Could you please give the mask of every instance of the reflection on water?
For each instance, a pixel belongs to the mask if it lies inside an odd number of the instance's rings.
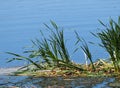
[[[114,81],[116,79],[112,78],[98,77],[77,77],[77,78],[75,77],[71,78],[55,77],[46,77],[48,78],[44,77],[36,78],[32,77],[18,76],[1,76],[0,79],[0,86],[6,86],[10,87],[11,86],[23,88],[102,88],[100,87],[104,88],[108,87],[107,88],[111,85],[107,85],[110,83]]]
[[[0,86],[12,86],[16,84],[17,83],[21,82],[27,78],[29,77],[23,76],[2,76],[1,74],[0,79]]]

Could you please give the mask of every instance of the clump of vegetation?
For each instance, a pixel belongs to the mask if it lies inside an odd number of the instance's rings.
[[[34,65],[38,68],[36,69],[48,69],[52,68],[52,69],[56,68],[65,69],[63,70],[69,69],[73,69],[81,71],[85,70],[81,67],[82,66],[77,64],[73,62],[72,62],[67,48],[65,44],[64,32],[62,28],[61,30],[52,20],[51,23],[51,24],[53,28],[49,27],[47,24],[43,24],[47,27],[47,31],[49,31],[50,35],[46,34],[49,36],[47,37],[45,37],[43,32],[41,31],[40,30],[42,37],[43,38],[34,40],[32,42],[34,46],[35,47],[31,50],[27,51],[25,51],[25,53],[29,53],[29,56],[27,57],[16,54],[14,53],[8,52],[6,53],[11,54],[15,56],[16,56],[16,57],[9,60],[9,62],[13,61],[14,60],[26,60],[30,62],[30,64]],[[37,58],[37,61],[33,60],[36,58]]]
[[[101,46],[106,49],[107,52],[109,53],[112,63],[106,61],[101,59],[96,62],[93,62],[92,57],[92,55],[89,49],[87,42],[82,38],[79,35],[75,30],[75,32],[77,40],[75,44],[76,46],[80,41],[80,48],[77,48],[73,51],[78,51],[76,50],[80,49],[84,52],[86,63],[86,65],[81,65],[71,61],[73,60],[70,58],[69,50],[66,46],[66,42],[64,35],[64,30],[56,25],[55,22],[51,21],[51,23],[52,27],[46,24],[44,24],[47,28],[47,30],[49,33],[47,37],[45,35],[42,31],[40,31],[42,38],[38,39],[32,40],[33,46],[34,47],[30,50],[23,52],[28,54],[28,56],[21,56],[21,55],[9,52],[6,53],[10,54],[16,56],[16,57],[9,60],[8,62],[10,62],[16,60],[25,60],[31,63],[24,67],[27,68],[27,70],[25,69],[23,72],[27,71],[28,72],[30,71],[35,72],[36,75],[38,75],[40,70],[51,70],[51,73],[47,72],[48,73],[50,74],[54,73],[55,75],[59,75],[66,74],[66,75],[73,74],[77,75],[85,73],[86,74],[91,74],[95,75],[96,72],[97,76],[99,74],[109,74],[109,73],[117,71],[117,72],[120,71],[120,31],[120,16],[118,22],[119,23],[117,23],[111,19],[109,27],[101,22],[100,20],[100,22],[105,28],[106,29],[94,35],[96,35],[101,41]],[[91,61],[90,62],[90,64],[87,64],[87,60]],[[40,72],[41,74],[46,74],[46,72],[42,72]],[[32,66],[34,69],[31,70]]]
[[[120,16],[117,23],[115,21],[111,19],[109,22],[109,26],[105,25],[104,23],[100,21],[100,23],[106,28],[99,33],[97,33],[98,36],[101,41],[102,44],[100,45],[104,48],[105,48],[108,53],[109,53],[110,57],[111,60],[113,64],[116,71],[120,71]]]

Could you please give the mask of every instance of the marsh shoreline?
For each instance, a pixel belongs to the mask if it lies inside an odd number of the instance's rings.
[[[111,87],[115,87],[117,82],[116,83],[114,77],[69,77],[71,78],[67,77],[68,78],[60,77],[39,77],[23,76],[9,76],[12,74],[17,71],[19,71],[20,68],[23,68],[21,67],[12,67],[8,68],[0,68],[0,77],[1,75],[0,79],[0,87],[11,88],[11,86],[14,86],[16,88],[20,88],[22,87],[18,87],[22,85],[23,88],[25,88],[25,86],[30,86],[26,84],[29,83],[31,83],[31,86],[30,87],[34,86],[35,88],[44,87],[46,88],[51,87],[51,88],[56,87],[66,88],[67,86],[67,88],[72,87],[70,88],[77,87],[86,87],[90,86],[95,88],[103,86],[104,87],[110,86]],[[44,72],[49,70],[41,70],[41,72]],[[13,84],[10,83],[14,82],[13,83]],[[3,84],[5,85],[1,85],[1,84]],[[9,77],[9,81],[8,79]],[[9,83],[6,83],[7,82]]]

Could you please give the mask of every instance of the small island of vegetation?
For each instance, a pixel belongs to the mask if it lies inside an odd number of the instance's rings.
[[[79,33],[76,31],[74,32],[76,36],[76,40],[75,45],[80,46],[72,51],[75,52],[80,49],[81,50],[83,51],[85,56],[86,64],[80,64],[73,62],[71,58],[68,50],[66,46],[66,42],[63,29],[58,27],[55,22],[51,21],[51,23],[52,27],[47,25],[48,24],[43,24],[47,27],[47,31],[48,31],[50,35],[47,34],[48,38],[45,35],[41,30],[40,32],[43,38],[39,39],[32,40],[33,46],[33,48],[29,50],[24,52],[25,54],[26,52],[28,56],[23,56],[15,53],[7,52],[7,53],[15,56],[15,57],[11,59],[10,58],[8,62],[10,62],[16,60],[20,61],[23,60],[24,60],[30,63],[28,65],[23,67],[14,74],[15,75],[26,75],[38,77],[43,76],[47,77],[56,76],[71,77],[82,76],[80,77],[87,76],[118,76],[120,72],[120,16],[118,19],[118,23],[111,19],[110,18],[109,25],[105,25],[104,23],[100,21],[100,22],[104,27],[104,29],[97,33],[96,34],[92,33],[95,37],[99,38],[101,42],[100,46],[104,48],[109,55],[110,57],[107,58],[110,60],[99,59],[98,61],[94,62],[93,62],[91,53],[87,43],[84,39],[80,37]],[[89,59],[90,63],[88,65],[87,62]]]

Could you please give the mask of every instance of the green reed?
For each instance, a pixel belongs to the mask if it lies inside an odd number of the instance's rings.
[[[84,39],[80,37],[78,33],[75,31],[76,37],[77,39],[76,44],[80,43],[78,42],[82,43],[80,46],[80,47],[84,53],[85,57],[86,65],[88,65],[87,60],[89,60],[92,66],[92,68],[95,72],[95,67],[92,59],[92,55],[88,46],[88,45]]]
[[[109,24],[109,26],[105,25],[104,23],[100,21],[100,22],[104,27],[104,28],[101,32],[97,33],[98,36],[101,41],[102,45],[101,46],[106,49],[106,50],[110,56],[111,61],[112,60],[114,67],[116,71],[120,71],[120,16],[118,19],[118,22],[113,21],[115,20],[110,19]]]
[[[41,29],[40,34],[41,32],[41,38],[39,39],[32,40],[33,46],[33,48],[29,50],[24,52],[25,54],[26,52],[28,56],[21,56],[21,55],[9,52],[6,53],[16,56],[15,57],[15,58],[10,59],[9,62],[16,60],[24,60],[30,62],[30,64],[34,65],[39,69],[49,69],[46,67],[56,68],[73,69],[82,71],[84,70],[82,66],[79,64],[74,63],[70,57],[69,51],[67,47],[66,46],[65,41],[64,31],[62,28],[58,27],[56,23],[52,21],[51,22],[51,26],[44,24],[47,29],[48,34],[47,35],[49,36],[44,36],[46,35]],[[107,51],[110,56],[110,58],[113,63],[114,67],[117,72],[120,71],[120,16],[117,23],[115,21],[111,19],[109,22],[109,26],[105,25],[104,23],[100,21],[100,22],[104,27],[104,29],[100,32],[96,34],[93,35],[97,36],[101,41],[100,47],[101,45]],[[79,47],[74,50],[74,52],[75,52],[80,49],[84,52],[86,63],[88,59],[89,60],[92,66],[92,68],[95,72],[96,69],[93,62],[92,57],[92,55],[88,46],[88,45],[84,39],[80,37],[78,33],[76,32],[75,32],[77,40],[75,44],[76,46],[79,42],[80,43]],[[37,58],[37,62],[36,60]]]
[[[13,58],[9,61],[18,60],[24,60],[24,59],[29,61],[30,63],[34,65],[38,68],[40,69],[44,68],[42,69],[47,69],[46,66],[47,63],[47,67],[57,68],[72,69],[83,70],[81,66],[76,64],[72,62],[70,57],[69,52],[67,48],[65,43],[64,30],[58,27],[55,23],[56,22],[51,21],[51,26],[50,26],[46,24],[43,24],[46,26],[48,33],[49,31],[47,38],[45,35],[42,31],[40,31],[42,38],[33,40],[32,41],[34,48],[33,46],[32,50],[25,51],[25,53],[28,53],[29,55],[28,57],[24,57],[20,55],[13,53],[8,52],[8,54],[12,54],[13,55],[17,57],[15,58]],[[35,63],[34,59],[37,58],[37,60]]]

